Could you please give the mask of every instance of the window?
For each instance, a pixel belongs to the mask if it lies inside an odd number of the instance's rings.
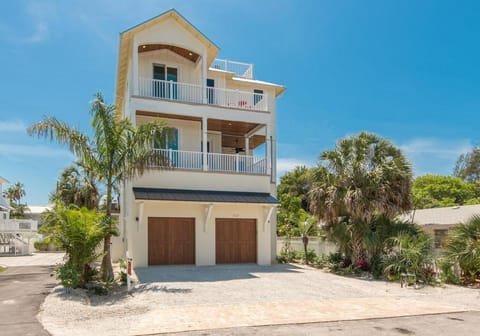
[[[153,144],[155,149],[165,149],[178,150],[178,129],[176,128],[168,128],[164,134],[159,134],[156,136],[154,140],[154,144]]]
[[[254,105],[255,105],[263,99],[263,94],[264,94],[263,90],[255,89],[254,90]]]
[[[434,230],[434,242],[435,248],[441,248],[445,239],[446,235],[447,235],[448,231],[447,229],[436,229],[438,230]]]
[[[165,98],[172,99],[177,99],[178,95],[177,91],[178,69],[174,67],[168,67],[164,65],[158,64],[153,64],[153,80],[152,95],[155,97]]]

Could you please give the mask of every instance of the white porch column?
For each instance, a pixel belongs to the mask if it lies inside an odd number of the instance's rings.
[[[250,155],[249,136],[247,135],[245,135],[245,153],[246,155]]]
[[[133,43],[132,58],[132,66],[133,80],[132,78],[133,84],[133,95],[137,95],[139,94],[138,85],[139,81],[138,70],[138,43],[135,39]]]
[[[272,154],[271,148],[272,144],[271,143],[271,129],[270,125],[266,125],[265,128],[266,128],[266,132],[265,145],[266,152],[267,170],[267,174],[270,175],[271,175],[272,171],[271,170],[272,164],[271,159],[272,161],[271,152]]]
[[[207,152],[208,136],[207,138],[208,132],[208,120],[206,116],[202,117],[202,163],[203,161],[202,168],[205,172],[206,171],[208,170],[207,157]]]
[[[206,80],[207,82],[207,55],[205,50],[202,55],[202,81],[201,85],[202,89],[202,100],[204,104],[206,104],[208,100],[207,99]]]

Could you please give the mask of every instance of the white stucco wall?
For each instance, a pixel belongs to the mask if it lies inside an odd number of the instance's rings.
[[[271,250],[271,235],[270,224],[265,222],[267,217],[269,208],[268,206],[249,204],[214,204],[208,221],[205,223],[207,204],[202,204],[191,202],[179,202],[145,201],[142,207],[137,203],[131,205],[137,208],[137,213],[127,225],[127,232],[129,243],[129,252],[134,260],[134,267],[143,267],[148,266],[148,217],[182,217],[195,218],[195,261],[197,266],[208,265],[215,265],[215,218],[248,218],[257,220],[257,263],[261,265],[270,265],[272,259]],[[134,219],[138,216],[138,221]]]
[[[198,171],[166,170],[154,169],[146,172],[140,177],[133,180],[133,185],[138,187],[164,188],[198,190],[212,190],[235,191],[271,193],[270,177],[263,175],[251,175],[230,173],[218,173]]]

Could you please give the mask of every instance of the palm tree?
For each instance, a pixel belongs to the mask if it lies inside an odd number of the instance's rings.
[[[312,212],[329,225],[336,225],[340,223],[346,223],[351,226],[348,232],[350,236],[348,246],[351,251],[351,259],[356,265],[361,260],[363,249],[362,228],[369,223],[375,215],[381,215],[390,218],[411,208],[411,190],[412,173],[411,166],[400,150],[388,141],[370,133],[363,132],[356,136],[340,139],[333,150],[323,152],[320,157],[322,161],[316,169],[314,175],[314,184],[310,194]]]
[[[113,279],[113,271],[111,262],[110,249],[111,237],[116,231],[116,225],[111,217],[112,193],[123,181],[140,175],[154,163],[157,167],[162,166],[162,162],[156,163],[163,158],[155,154],[152,146],[154,139],[165,139],[166,127],[157,123],[141,124],[136,129],[129,119],[119,120],[115,114],[115,106],[105,104],[102,94],[97,93],[91,105],[93,135],[91,139],[77,129],[53,117],[49,117],[29,127],[28,134],[55,140],[61,144],[68,145],[70,150],[76,155],[78,160],[87,171],[95,174],[95,178],[101,183],[105,185],[106,191],[106,206],[105,211],[107,227],[104,239],[104,253],[102,263],[102,277],[105,281]]]
[[[458,225],[451,229],[444,243],[444,257],[452,266],[457,264],[466,277],[474,281],[477,276],[480,276],[480,216],[474,216],[465,223],[458,224]]]
[[[80,208],[85,207],[89,209],[98,209],[98,198],[99,194],[96,180],[94,172],[90,172],[79,162],[75,163],[75,164],[64,169],[60,175],[55,191],[50,198],[53,203],[59,202],[68,205],[73,204]]]
[[[4,192],[4,196],[10,200],[10,205],[13,209],[11,213],[11,218],[24,218],[25,212],[29,211],[29,207],[25,204],[21,204],[21,200],[26,194],[23,183],[17,182],[11,186]]]

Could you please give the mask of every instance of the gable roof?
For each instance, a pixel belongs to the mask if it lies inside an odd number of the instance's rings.
[[[117,70],[115,105],[117,110],[116,112],[118,117],[121,117],[122,113],[125,90],[126,79],[128,67],[128,63],[132,53],[133,41],[134,35],[153,26],[168,19],[173,19],[198,39],[202,43],[206,46],[208,58],[207,60],[208,66],[212,63],[219,51],[219,48],[208,38],[184,17],[174,9],[169,10],[143,22],[128,29],[120,33]]]
[[[468,205],[464,206],[460,206],[415,210],[406,215],[401,216],[402,219],[407,220],[412,220],[413,215],[413,223],[414,222],[420,225],[452,225],[460,223],[464,223],[470,219],[474,215],[480,215],[480,205]]]

